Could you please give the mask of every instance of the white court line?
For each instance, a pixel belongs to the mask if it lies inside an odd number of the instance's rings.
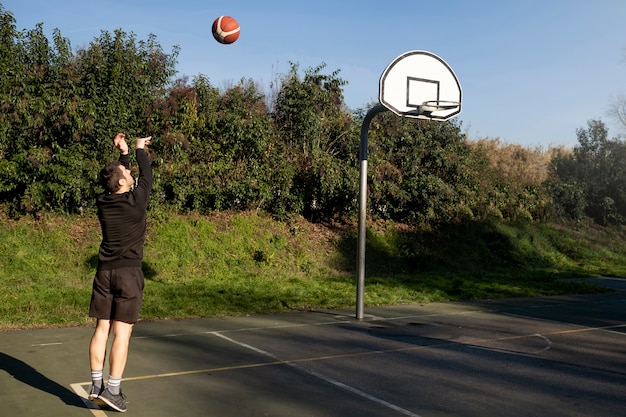
[[[43,347],[48,346],[61,345],[64,343],[60,342],[50,342],[52,343],[34,344],[30,345],[30,347]]]
[[[154,375],[148,375],[126,378],[122,381],[128,381],[168,377],[178,376],[208,372],[220,371],[286,364],[308,374],[393,410],[410,417],[421,417],[416,414],[345,384],[316,372],[307,370],[298,365],[297,362],[307,362],[331,358],[349,357],[424,349],[431,349],[436,346],[444,346],[453,342],[442,340],[442,344],[425,346],[413,346],[393,349],[343,354],[341,355],[327,356],[288,361],[279,360],[273,354],[250,345],[236,341],[218,332],[202,332],[202,334],[211,334],[276,360],[269,363],[259,363],[213,369],[196,370]],[[472,342],[471,347],[476,348],[487,348],[476,345],[476,343],[521,339],[531,337],[540,337],[547,342],[547,350],[552,345],[547,335],[555,335],[596,331],[609,331],[614,328],[625,328],[625,324],[600,327],[580,327],[576,329],[572,329],[549,332],[544,335],[536,334],[529,334],[492,338],[480,339]],[[95,405],[86,400],[87,393],[82,386],[92,384],[89,382],[70,384],[75,392],[79,395],[95,417],[107,417],[101,409],[94,409]]]
[[[497,348],[486,346],[479,345],[478,343],[488,343],[494,341],[510,340],[510,338],[500,339],[487,339],[479,340],[471,344],[464,344],[467,346],[474,349],[486,350],[491,351],[505,353],[513,355],[535,355],[542,352],[552,349],[552,344],[551,340],[547,337],[541,334],[535,334],[533,335],[528,335],[523,337],[536,337],[541,339],[545,341],[546,345],[544,348],[527,353],[523,352],[515,351],[509,349]]]
[[[495,313],[533,320],[550,322],[578,327],[578,329],[565,330],[546,333],[550,335],[573,333],[592,331],[603,331],[626,336],[626,333],[611,330],[617,328],[625,328],[626,324],[622,324],[598,327],[590,327],[574,323],[564,322],[505,312],[508,308],[479,309],[467,309],[454,312],[441,312],[426,314],[414,314],[392,317],[375,317],[364,322],[374,323],[378,321],[389,321],[447,316],[470,315],[480,313]],[[277,359],[274,355],[250,345],[233,340],[221,333],[228,333],[269,330],[283,328],[332,325],[350,323],[356,321],[347,315],[345,320],[337,320],[309,323],[285,324],[263,327],[254,327],[240,328],[217,331],[194,332],[153,336],[136,336],[132,339],[143,339],[187,336],[197,334],[211,334],[271,358]],[[299,366],[296,361],[287,361],[277,360],[277,362],[244,366],[239,367],[242,368],[271,365],[280,363],[289,365],[315,377],[400,413],[412,417],[421,417],[409,411],[326,376]],[[94,417],[107,417],[106,413],[86,399],[87,393],[83,387],[91,382],[71,383],[72,388],[81,398]],[[547,344],[543,350],[551,349],[551,340],[544,335],[538,334],[531,335],[527,334],[510,337],[478,340],[473,343],[502,340],[511,340],[533,336],[544,339]],[[125,381],[190,374],[208,371],[207,369],[198,371],[178,372],[169,374],[124,378]],[[526,306],[522,308],[550,308],[562,306],[562,303]],[[50,346],[67,344],[64,342],[55,342],[29,346]],[[392,349],[389,352],[415,349],[419,347]],[[341,356],[352,356],[358,354],[338,355]],[[336,317],[342,317],[338,313]]]
[[[284,328],[290,328],[303,327],[333,325],[350,323],[357,319],[352,319],[350,320],[347,319],[343,320],[338,320],[318,322],[308,323],[291,323],[260,327],[247,327],[219,330],[220,333],[229,333],[253,331],[272,330]],[[168,337],[175,337],[193,335],[213,334],[219,331],[215,330],[210,331],[194,332],[186,333],[162,335],[138,336],[133,336],[133,339],[144,339]]]
[[[411,417],[421,417],[416,414],[350,386],[326,376],[313,371],[308,370],[300,366],[294,361],[287,361],[281,360],[274,355],[268,352],[250,345],[240,342],[234,340],[217,332],[206,332],[209,334],[216,336],[245,348],[252,350],[262,355],[276,360],[274,362],[266,363],[259,363],[213,369],[196,370],[163,374],[123,378],[123,382],[138,380],[169,377],[201,373],[268,366],[279,365],[288,365],[310,375],[318,378],[343,389],[402,414]],[[74,383],[70,385],[87,406],[95,417],[105,417],[106,414],[86,399],[87,393],[82,386],[91,384],[89,382]],[[332,356],[335,357],[358,356],[364,354],[375,354],[382,353],[385,351],[370,351],[357,354],[353,353],[349,354]],[[305,361],[325,359],[330,357],[322,357],[320,358],[309,358]]]
[[[371,401],[377,403],[407,416],[414,417],[420,417],[420,416],[402,408],[381,399],[373,396],[356,388],[316,372],[304,368],[292,361],[280,361],[283,363],[318,378],[355,394]],[[212,334],[237,345],[254,351],[275,360],[281,360],[274,355],[268,352],[250,345],[237,341],[218,332],[211,333]]]
[[[88,393],[83,387],[84,383],[76,383],[70,385],[75,392],[81,399],[85,405],[91,412],[95,417],[107,417],[107,414],[102,410],[97,407],[97,406],[87,399]]]
[[[552,345],[552,343],[550,339],[540,334],[538,334],[534,335],[542,339],[546,342],[546,347],[545,347],[542,349],[532,352],[532,354],[536,354],[551,349]]]

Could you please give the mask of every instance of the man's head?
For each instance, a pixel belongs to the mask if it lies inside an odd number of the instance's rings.
[[[134,180],[129,169],[126,169],[125,166],[118,161],[113,161],[105,166],[100,173],[100,178],[101,184],[105,189],[107,191],[111,193],[122,193],[130,191],[134,183]]]

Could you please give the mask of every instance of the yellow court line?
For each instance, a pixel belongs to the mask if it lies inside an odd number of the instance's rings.
[[[258,363],[225,367],[214,368],[198,370],[194,370],[177,372],[142,376],[124,378],[123,381],[131,381],[160,378],[176,376],[188,375],[202,373],[218,372],[252,368],[268,366],[281,365],[286,363],[290,361],[273,361],[275,362]]]
[[[189,375],[203,373],[220,372],[261,367],[310,362],[343,358],[416,350],[435,348],[453,344],[463,344],[456,341],[443,341],[442,343],[427,345],[413,346],[391,349],[347,353],[287,360],[279,360],[275,361],[223,367],[212,368],[148,375],[124,378],[123,381],[133,381]],[[597,327],[591,327],[556,331],[538,334],[538,333],[522,335],[482,339],[472,340],[472,344],[521,339],[540,336],[550,336],[564,334],[588,332],[592,331],[616,329],[626,327],[626,324]],[[72,387],[81,386],[80,390],[86,393],[82,388],[82,385],[90,385],[92,382],[81,382],[83,383],[72,384]]]
[[[550,333],[547,334],[557,334],[576,333],[586,331],[605,330],[609,330],[622,328],[626,327],[626,324],[620,324],[618,325],[614,325],[597,327],[566,330]]]
[[[132,377],[124,378],[123,381],[135,381],[187,375],[227,371],[242,369],[248,369],[268,366],[285,365],[298,367],[297,363],[301,363],[378,354],[434,348],[454,344],[461,344],[457,341],[444,341],[438,344],[414,346],[392,349],[350,353],[335,355],[330,355],[289,360],[282,360],[233,366],[203,369]],[[474,340],[472,344],[509,340],[514,340],[538,336],[543,337],[548,336],[624,328],[626,324],[597,327],[591,327],[556,331],[543,334],[531,334]],[[90,386],[91,382],[74,383],[70,385],[95,417],[107,417],[106,413],[87,400],[87,393],[83,386]],[[352,387],[345,386],[337,381],[328,380],[336,385],[345,387],[359,394],[393,408],[408,416],[419,417],[419,416],[376,398],[371,397]],[[247,346],[259,352],[274,357],[270,354],[242,343],[242,346]],[[219,332],[211,332],[211,334],[224,338]],[[326,379],[322,375],[312,374]]]

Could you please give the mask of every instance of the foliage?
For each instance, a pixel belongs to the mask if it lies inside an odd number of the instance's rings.
[[[549,197],[543,184],[547,178],[549,164],[554,150],[546,152],[539,148],[533,149],[524,148],[519,145],[502,143],[499,139],[492,140],[484,139],[471,144],[476,158],[480,154],[484,162],[478,165],[481,195],[481,202],[478,206],[485,211],[484,215],[502,219],[540,221],[548,220],[551,208]]]
[[[477,178],[475,174],[473,157],[458,124],[451,122],[434,122],[399,118],[390,113],[379,115],[377,120],[372,124],[370,138],[372,169],[372,182],[371,202],[374,213],[393,220],[412,223],[457,221],[473,217],[474,199],[477,189]]]
[[[163,95],[168,82],[175,72],[174,66],[177,48],[169,56],[163,52],[154,35],[150,36],[147,41],[137,41],[134,34],[128,34],[118,29],[111,33],[103,31],[100,36],[92,41],[88,49],[79,50],[75,59],[76,68],[79,78],[78,83],[82,91],[82,96],[87,101],[89,110],[85,116],[93,119],[93,125],[81,135],[80,140],[88,143],[88,149],[106,155],[110,147],[110,137],[112,132],[124,132],[131,136],[142,135],[146,130],[146,116],[145,111],[149,104]]]
[[[604,123],[598,120],[590,120],[586,129],[578,129],[577,133],[579,145],[575,147],[571,153],[561,152],[553,159],[551,167],[554,176],[548,185],[555,203],[555,207],[559,215],[564,218],[579,220],[587,216],[602,225],[611,225],[622,224],[626,223],[626,167],[623,162],[626,157],[626,143],[617,139],[608,139],[608,132]]]
[[[298,74],[298,65],[292,64],[290,72],[283,78],[281,88],[277,96],[273,116],[275,129],[286,158],[295,168],[291,190],[292,194],[301,202],[295,214],[302,214],[311,219],[326,219],[344,215],[353,209],[357,186],[356,156],[358,152],[358,130],[350,115],[344,111],[343,94],[341,88],[346,82],[338,77],[339,70],[327,75],[321,73],[325,65],[306,70],[302,79]]]
[[[0,81],[0,208],[12,216],[39,215],[49,212],[78,213],[93,210],[99,169],[104,163],[117,157],[110,139],[121,130],[131,137],[153,135],[150,151],[154,170],[153,209],[206,213],[228,210],[261,210],[283,219],[300,215],[315,222],[349,218],[355,215],[357,202],[359,134],[365,110],[347,110],[343,98],[344,81],[338,69],[327,73],[325,64],[302,71],[295,63],[275,82],[271,101],[253,80],[243,80],[220,91],[203,75],[174,79],[178,46],[166,54],[153,34],[143,41],[120,29],[102,33],[73,54],[70,42],[54,29],[51,41],[45,37],[42,23],[31,30],[18,32],[12,15],[0,7],[0,67],[5,75]],[[385,219],[411,224],[442,224],[493,219],[543,221],[551,217],[579,219],[588,215],[602,224],[621,224],[626,218],[626,194],[623,169],[619,162],[624,151],[622,142],[608,140],[602,122],[590,122],[589,130],[578,130],[580,145],[572,154],[562,149],[546,153],[486,139],[470,143],[456,121],[436,122],[403,118],[384,111],[374,118],[369,131],[368,214],[375,219]]]
[[[145,41],[123,31],[102,32],[86,47],[73,52],[69,41],[56,29],[48,40],[41,24],[31,30],[17,31],[14,17],[0,6],[0,241],[0,249],[15,256],[0,260],[0,280],[8,290],[0,295],[0,317],[21,317],[20,326],[84,321],[86,277],[92,273],[99,234],[93,211],[100,167],[118,156],[110,141],[119,130],[131,137],[153,135],[150,151],[154,173],[154,188],[145,267],[149,281],[146,309],[150,317],[180,317],[279,311],[285,306],[347,306],[351,301],[355,238],[350,232],[334,235],[332,231],[353,220],[357,203],[359,134],[365,111],[346,109],[339,70],[325,72],[326,64],[301,71],[296,63],[278,80],[270,100],[253,80],[245,80],[220,90],[206,76],[174,78],[178,46],[166,54],[152,34]],[[434,122],[402,118],[385,111],[374,118],[369,131],[368,209],[369,281],[368,303],[389,303],[546,294],[582,288],[563,283],[559,277],[625,273],[621,226],[626,222],[626,144],[609,138],[603,122],[593,120],[577,132],[580,145],[571,151],[562,148],[547,152],[502,144],[497,140],[468,141],[458,121]],[[574,219],[577,228],[562,228],[548,220]],[[256,218],[249,213],[266,213],[282,221],[274,224],[269,217]],[[65,223],[56,213],[75,215]],[[588,219],[614,228],[596,228]],[[322,230],[318,223],[334,226]]]
[[[146,43],[117,29],[114,34],[104,32],[91,43],[89,48],[72,55],[69,41],[55,29],[52,46],[44,34],[42,23],[31,31],[17,32],[12,15],[0,8],[2,50],[8,52],[0,57],[0,65],[8,77],[3,76],[0,91],[2,110],[0,116],[0,153],[3,157],[0,163],[0,197],[7,211],[16,214],[50,211],[77,212],[93,206],[93,198],[97,189],[97,173],[102,160],[114,158],[110,138],[118,131],[124,131],[133,136],[145,131],[145,105],[160,95],[173,71],[175,52],[170,56],[164,54],[153,36]]]

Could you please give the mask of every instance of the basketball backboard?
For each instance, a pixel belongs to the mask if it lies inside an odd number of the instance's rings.
[[[455,74],[448,64],[439,57],[429,52],[419,50],[406,52],[391,62],[384,71],[380,79],[379,99],[381,104],[398,115],[423,119],[438,120],[447,120],[461,113],[461,87]]]

